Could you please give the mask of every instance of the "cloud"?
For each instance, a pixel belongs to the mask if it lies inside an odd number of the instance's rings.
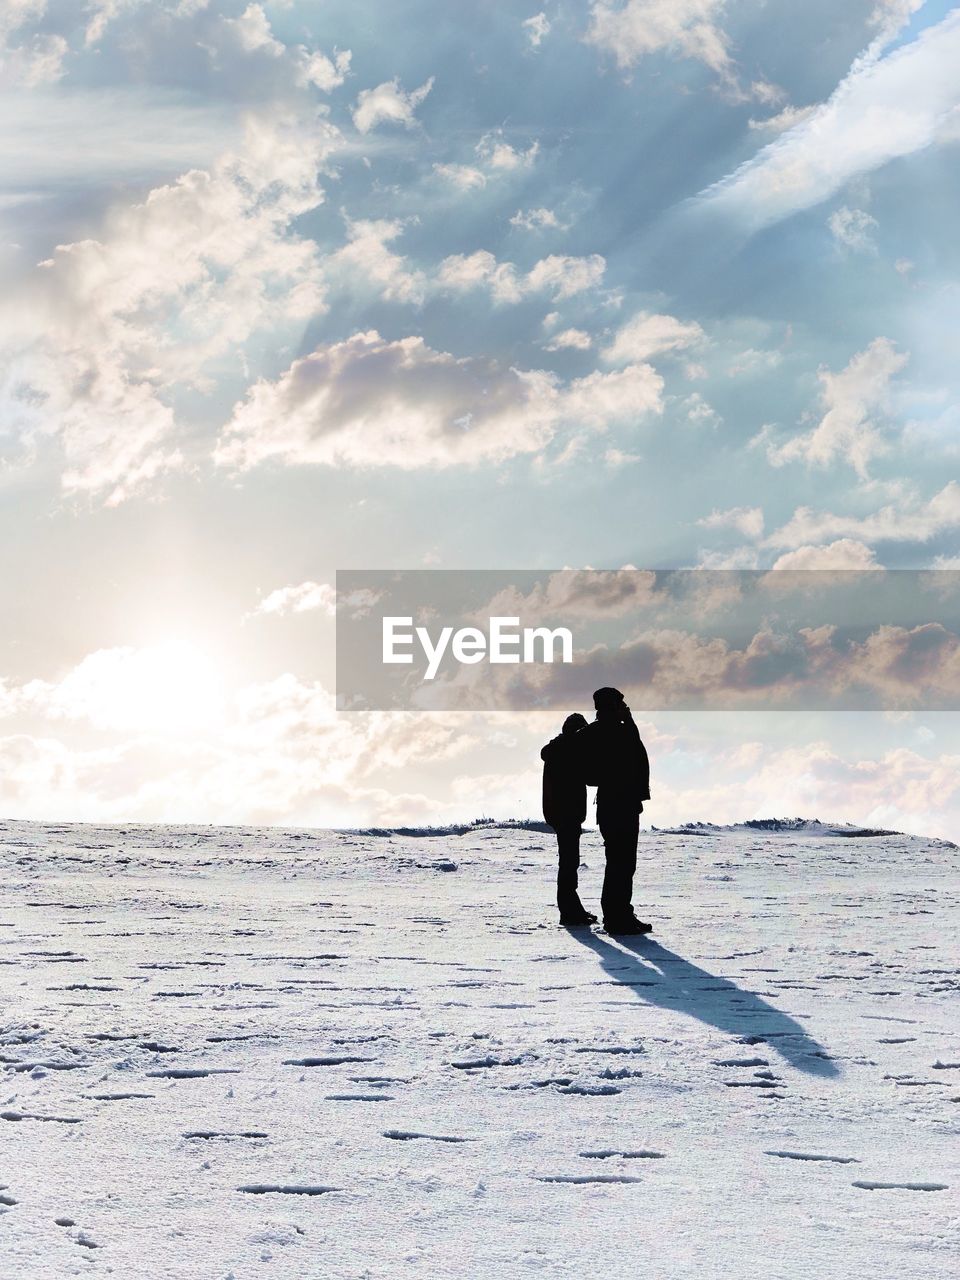
[[[747,125],[751,130],[781,133],[793,128],[809,118],[818,108],[814,105],[798,107],[788,105],[775,115],[764,118],[750,118]]]
[[[488,289],[494,301],[501,303],[517,303],[530,294],[545,292],[555,301],[560,301],[600,285],[606,266],[605,258],[598,254],[582,257],[551,255],[540,260],[523,276],[512,262],[500,263],[490,251],[480,250],[468,255],[451,255],[442,261],[437,277],[440,286],[455,292],[463,292],[480,287]]]
[[[522,299],[524,291],[522,280],[518,275],[516,266],[511,262],[499,263],[494,255],[488,251],[481,250],[467,255],[450,255],[441,262],[437,278],[440,286],[454,292],[465,292],[480,287],[488,289],[494,301],[500,303],[517,303]]]
[[[852,209],[845,205],[832,212],[828,220],[828,226],[837,245],[855,252],[876,253],[876,245],[871,232],[879,226],[876,219],[862,209]]]
[[[690,629],[669,627],[643,629],[620,645],[597,644],[576,652],[574,663],[511,667],[463,667],[418,689],[413,700],[426,709],[523,708],[570,705],[594,688],[611,685],[622,690],[635,710],[728,710],[953,709],[960,705],[960,636],[937,621],[910,626],[876,625],[863,640],[852,639],[834,625],[790,626],[780,630],[767,623],[737,639]],[[737,603],[735,592],[720,597],[721,608]]]
[[[524,374],[477,359],[461,359],[433,350],[415,336],[390,343],[371,330],[299,358],[275,384],[260,380],[237,407],[220,443],[216,461],[245,469],[272,456],[293,463],[307,462],[345,465],[445,466],[460,462],[495,461],[544,447],[556,424],[556,392],[547,374]]]
[[[231,34],[241,49],[248,54],[262,54],[292,68],[294,79],[300,87],[312,86],[329,93],[343,84],[349,72],[352,56],[349,50],[336,52],[332,59],[318,50],[311,50],[302,45],[289,48],[274,35],[267,15],[262,5],[251,2],[238,18],[222,18],[223,28]]]
[[[359,132],[365,134],[383,124],[398,125],[410,129],[416,124],[415,110],[427,97],[433,86],[434,80],[431,76],[424,84],[408,93],[401,88],[398,78],[380,84],[373,89],[363,90],[359,93],[356,105],[352,113],[353,122]]]
[[[571,383],[561,399],[561,412],[567,420],[599,430],[604,429],[609,423],[662,412],[663,378],[648,364],[635,364],[608,373],[596,371]]]
[[[488,182],[531,167],[539,153],[539,143],[535,141],[525,150],[519,150],[506,141],[501,129],[483,135],[473,150],[479,164],[449,163],[433,163],[433,170],[436,175],[464,192],[482,189]],[[535,209],[526,214],[519,211],[511,218],[511,225],[533,230],[562,226],[552,212],[546,209]]]
[[[307,581],[302,583],[275,589],[261,600],[254,611],[254,615],[276,615],[281,616],[317,610],[326,617],[334,617],[336,612],[336,590],[331,584]]]
[[[113,208],[97,237],[62,245],[0,308],[0,372],[7,385],[8,423],[28,442],[54,436],[63,453],[62,485],[65,491],[99,496],[113,506],[183,462],[171,397],[176,389],[209,387],[207,368],[257,332],[284,331],[322,309],[322,276],[316,245],[289,233],[292,221],[324,199],[316,176],[339,136],[324,121],[285,116],[250,119],[243,148],[226,155],[208,170],[192,170],[171,184],[157,187],[140,203]]]
[[[567,619],[581,620],[619,618],[651,605],[656,599],[656,573],[629,569],[606,571],[564,569],[551,574],[526,593],[513,586],[499,592],[474,612],[474,616],[485,621],[492,616],[521,616],[524,625]]]
[[[714,529],[721,528],[733,528],[746,537],[757,538],[762,536],[764,525],[764,516],[761,507],[737,507],[725,510],[715,510],[709,515],[698,520],[697,524],[702,527]]]
[[[877,0],[874,9],[868,19],[871,26],[878,29],[878,41],[885,43],[894,37],[924,5],[925,0]]]
[[[772,566],[772,570],[814,570],[818,571],[879,570],[883,567],[877,562],[875,552],[862,542],[844,537],[826,545],[806,545],[781,555]]]
[[[544,345],[544,349],[551,352],[567,349],[580,350],[587,350],[591,348],[593,339],[591,335],[586,331],[574,328],[569,328],[554,335],[550,342]]]
[[[551,255],[538,261],[531,269],[526,277],[525,288],[528,292],[547,291],[554,301],[560,301],[599,285],[606,268],[606,260],[600,254],[592,254],[587,257],[574,257],[562,255]]]
[[[524,151],[519,150],[505,140],[502,129],[485,134],[476,145],[475,151],[477,155],[490,169],[510,172],[532,166],[539,152],[539,144],[536,140]]]
[[[663,51],[700,61],[723,77],[729,76],[731,68],[728,38],[717,22],[725,7],[725,0],[629,0],[618,6],[606,0],[600,0],[591,6],[591,22],[585,38],[588,42],[613,55],[619,68],[629,70],[643,57]]]
[[[825,467],[839,458],[852,466],[861,477],[866,477],[870,460],[888,449],[874,419],[888,409],[890,381],[907,363],[907,355],[898,351],[889,339],[878,337],[864,350],[853,357],[844,369],[837,374],[822,368],[818,374],[821,385],[821,403],[825,412],[818,425],[811,431],[795,437],[782,446],[769,441],[769,428],[756,439],[758,443],[766,442],[767,458],[773,466],[780,467],[791,461],[804,461],[811,465]]]
[[[64,74],[63,61],[68,51],[68,44],[62,35],[44,31],[25,32],[23,28],[39,23],[45,18],[47,7],[46,0],[7,0],[0,8],[0,75],[8,86],[29,88],[58,81]]]
[[[617,364],[647,360],[654,356],[702,342],[704,336],[702,328],[696,322],[683,322],[670,315],[645,312],[640,312],[618,330],[612,342],[602,353],[604,359],[610,363]]]
[[[685,412],[687,420],[695,425],[708,425],[715,428],[722,425],[722,419],[712,405],[697,391],[680,401],[680,406]]]
[[[552,210],[542,207],[538,207],[526,211],[518,210],[510,219],[510,224],[515,227],[536,232],[548,229],[559,229],[561,225],[556,215]]]
[[[545,37],[551,31],[551,25],[544,12],[542,11],[521,22],[521,26],[526,33],[531,46],[535,48],[539,47]]]
[[[174,643],[139,649],[120,647],[99,650],[90,654],[58,681],[32,680],[16,690],[17,708],[20,712],[38,713],[49,720],[87,721],[94,729],[142,733],[188,733],[204,729],[220,720],[224,697],[219,664],[187,645]]]
[[[747,348],[737,354],[727,371],[729,377],[751,376],[774,369],[782,363],[783,355],[781,351],[775,350],[760,350],[752,348]]]
[[[879,45],[857,60],[828,101],[701,196],[704,206],[729,213],[748,229],[758,229],[826,200],[852,179],[936,143],[960,103],[960,84],[955,73],[960,56],[960,10],[954,10],[939,23],[923,31],[915,40],[882,56]]]
[[[240,16],[235,19],[225,18],[224,23],[236,32],[236,37],[241,46],[248,52],[263,51],[273,57],[282,57],[286,50],[284,44],[277,40],[273,35],[268,18],[261,4],[250,3]]]
[[[271,458],[288,463],[415,468],[498,462],[518,455],[541,452],[564,422],[601,431],[613,421],[662,411],[662,380],[650,366],[635,366],[609,374],[597,372],[563,385],[550,373],[505,368],[488,359],[461,358],[429,348],[419,336],[389,341],[372,330],[301,356],[275,383],[260,379],[236,407],[215,452],[218,464],[244,470]]]
[[[766,539],[764,546],[797,548],[834,539],[851,538],[868,544],[886,541],[899,542],[925,542],[942,533],[960,527],[960,483],[951,481],[928,501],[906,500],[898,504],[890,504],[865,517],[847,516],[816,510],[807,506],[798,508],[790,520]]]
[[[446,766],[477,746],[477,739],[459,717],[424,717],[401,713],[338,714],[333,696],[319,683],[302,681],[290,674],[231,690],[221,687],[218,665],[208,672],[202,662],[177,668],[155,650],[114,649],[89,655],[55,682],[33,681],[7,688],[0,700],[0,716],[7,720],[27,716],[36,722],[32,732],[16,732],[0,739],[0,795],[7,813],[46,819],[247,822],[300,822],[312,825],[378,820],[382,815],[417,812],[422,819],[436,820],[438,801],[388,788],[407,768]],[[73,743],[85,725],[98,735],[78,746]]]
[[[433,170],[437,176],[451,183],[461,191],[468,191],[483,188],[487,182],[487,177],[482,171],[473,166],[452,163],[448,164],[434,163]]]
[[[326,270],[329,275],[335,276],[342,271],[371,283],[385,300],[419,304],[424,298],[425,280],[421,272],[409,269],[405,258],[393,252],[388,245],[403,233],[404,223],[399,220],[352,220],[347,219],[348,243],[329,257]]]

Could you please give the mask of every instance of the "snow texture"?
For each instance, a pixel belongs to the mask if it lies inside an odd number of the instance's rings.
[[[433,837],[275,829],[63,826],[1,823],[0,977],[3,982],[0,1215],[4,1276],[41,1280],[79,1275],[210,1280],[445,1277],[848,1278],[938,1280],[960,1274],[960,1052],[957,849],[947,842],[803,823],[641,835],[636,905],[657,927],[651,939],[610,938],[598,930],[563,930],[554,922],[552,838],[537,830],[485,826]],[[584,836],[583,901],[596,904],[602,863],[599,837]]]

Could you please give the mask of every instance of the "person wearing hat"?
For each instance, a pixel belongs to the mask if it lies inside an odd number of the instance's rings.
[[[646,934],[653,926],[637,918],[632,903],[633,881],[636,867],[639,821],[644,801],[649,799],[649,760],[638,730],[622,693],[614,688],[607,687],[596,690],[593,697],[597,717],[576,735],[584,781],[597,787],[597,821],[604,844],[606,862],[601,901],[604,928],[611,934]]]
[[[543,763],[543,818],[556,832],[558,851],[557,899],[561,925],[573,927],[596,923],[597,917],[585,910],[578,893],[578,872],[580,861],[580,836],[587,809],[586,785],[581,776],[577,739],[588,723],[583,715],[575,713],[567,717],[563,724],[561,733],[544,746],[541,752]]]

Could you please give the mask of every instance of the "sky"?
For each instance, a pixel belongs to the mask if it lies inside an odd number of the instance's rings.
[[[552,713],[343,714],[335,711],[332,585],[337,568],[960,568],[956,357],[960,8],[934,0],[623,0],[592,3],[217,3],[213,0],[0,0],[0,809],[11,818],[345,825],[536,814],[540,744],[557,730]],[[658,824],[800,813],[951,836],[960,831],[960,723],[956,713],[753,712],[645,715],[654,779],[646,819]]]

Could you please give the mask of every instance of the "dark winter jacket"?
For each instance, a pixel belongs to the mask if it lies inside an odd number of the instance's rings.
[[[575,736],[580,760],[581,775],[586,783],[598,786],[597,802],[598,808],[640,813],[644,801],[649,799],[649,760],[633,719],[597,718]]]
[[[568,826],[579,826],[585,820],[587,809],[587,795],[585,782],[582,774],[577,742],[583,731],[558,735],[542,748],[541,757],[544,762],[543,777],[543,820],[556,829]]]

